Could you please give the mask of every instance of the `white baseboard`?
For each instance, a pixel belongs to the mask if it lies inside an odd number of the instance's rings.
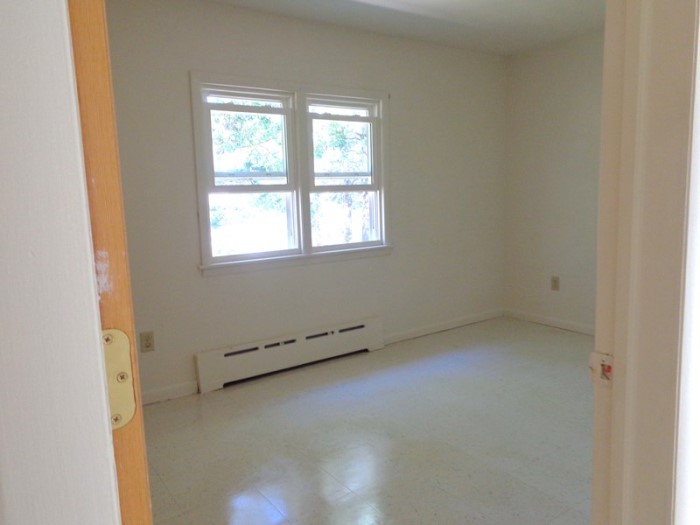
[[[145,405],[186,396],[197,393],[198,389],[196,380],[172,385],[162,388],[142,391],[142,403]]]
[[[509,317],[535,323],[563,329],[587,335],[595,335],[595,328],[593,325],[581,323],[555,318],[513,310],[504,310],[503,315]]]
[[[406,331],[385,336],[385,344],[390,344],[427,335],[487,320],[504,316],[503,310],[492,310],[489,311],[462,317],[428,325]]]
[[[391,334],[384,337],[385,344],[390,344],[427,335],[476,323],[504,316],[572,331],[588,335],[594,335],[595,331],[593,326],[575,322],[512,310],[492,310],[476,314],[457,318],[428,325],[402,332]],[[194,394],[198,392],[197,381],[191,381],[168,386],[163,388],[142,391],[142,400],[145,405]]]

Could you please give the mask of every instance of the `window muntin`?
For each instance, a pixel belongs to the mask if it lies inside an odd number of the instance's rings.
[[[315,254],[380,247],[386,245],[381,145],[383,97],[351,97],[243,87],[222,82],[210,83],[193,74],[193,95],[197,148],[202,258],[205,268],[231,263],[311,256]]]
[[[249,97],[243,98],[218,94],[208,94],[206,97],[206,102],[214,104],[228,104],[240,106],[255,107],[283,108],[283,103],[275,100],[250,98]]]
[[[370,117],[370,110],[364,107],[342,106],[327,104],[310,103],[307,111],[312,114],[327,115],[351,116]]]

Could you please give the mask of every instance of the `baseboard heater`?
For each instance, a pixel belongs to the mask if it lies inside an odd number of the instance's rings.
[[[257,376],[362,350],[375,350],[384,347],[381,320],[375,317],[353,322],[343,323],[330,327],[306,331],[261,341],[205,351],[196,354],[197,373],[200,394],[222,388],[227,383]]]

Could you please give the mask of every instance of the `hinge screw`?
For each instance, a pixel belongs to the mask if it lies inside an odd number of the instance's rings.
[[[123,383],[127,381],[129,377],[128,373],[124,372],[121,372],[117,374],[117,380],[119,383]]]
[[[103,335],[103,342],[108,345],[112,343],[113,341],[113,336],[110,334],[107,334]]]
[[[111,418],[112,424],[115,425],[119,424],[122,420],[122,416],[119,414],[114,414]]]

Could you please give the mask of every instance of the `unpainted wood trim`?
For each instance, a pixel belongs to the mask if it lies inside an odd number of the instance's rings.
[[[68,0],[79,105],[94,249],[99,293],[102,329],[115,328],[127,333],[131,343],[132,375],[134,380],[137,411],[132,421],[124,427],[113,432],[114,450],[117,470],[122,523],[126,525],[152,525],[152,517],[141,398],[126,239],[124,214],[108,43],[105,6],[103,0]]]

